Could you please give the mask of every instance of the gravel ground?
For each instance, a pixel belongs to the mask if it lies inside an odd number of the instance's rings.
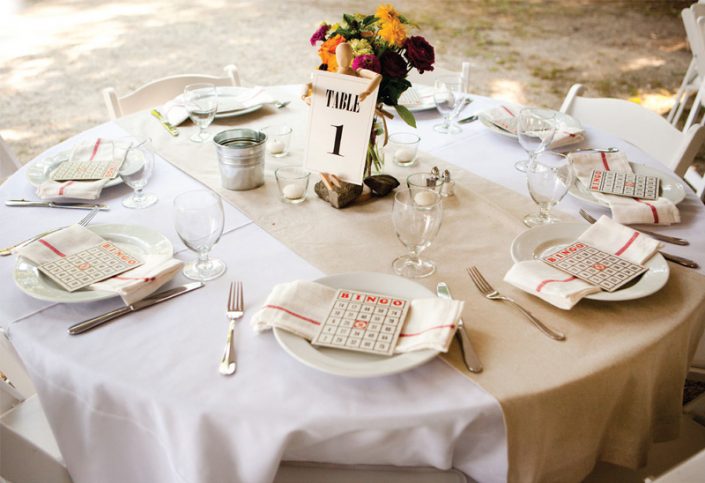
[[[108,119],[99,90],[110,85],[123,94],[154,78],[181,73],[194,72],[219,74],[224,65],[236,62],[246,82],[264,85],[305,82],[319,60],[308,40],[319,21],[340,19],[342,12],[373,13],[379,2],[308,0],[290,1],[96,0],[0,0],[0,133],[24,163],[55,143]],[[556,107],[573,82],[585,83],[591,95],[632,98],[656,110],[665,111],[691,59],[679,13],[690,1],[644,0],[619,1],[593,0],[518,1],[514,0],[401,0],[394,2],[397,9],[420,25],[422,34],[435,46],[439,67],[457,70],[462,59],[473,61],[472,91],[519,102]]]

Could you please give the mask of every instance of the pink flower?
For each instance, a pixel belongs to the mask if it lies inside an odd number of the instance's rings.
[[[377,73],[381,73],[381,64],[379,60],[375,55],[371,54],[366,54],[354,58],[352,65],[352,69],[355,70],[362,68],[363,69],[367,69],[373,71]]]
[[[310,44],[315,47],[316,42],[325,40],[325,36],[329,29],[330,29],[330,25],[323,23],[314,33],[310,39]]]

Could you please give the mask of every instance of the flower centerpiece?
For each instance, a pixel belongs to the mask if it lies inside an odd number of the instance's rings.
[[[421,36],[409,35],[410,31],[419,28],[389,4],[383,4],[378,7],[374,15],[352,14],[344,14],[342,21],[334,24],[322,23],[310,38],[311,45],[315,46],[320,42],[318,53],[322,62],[318,69],[333,72],[338,70],[336,55],[336,47],[343,42],[348,42],[353,51],[352,70],[365,69],[378,73],[382,76],[377,99],[378,111],[382,121],[376,120],[372,129],[368,151],[366,173],[369,176],[372,165],[379,171],[381,170],[382,158],[376,138],[384,133],[386,141],[386,129],[384,105],[394,107],[399,116],[410,126],[416,127],[414,116],[408,109],[398,103],[400,97],[411,85],[407,78],[410,71],[415,68],[422,74],[426,71],[432,71],[435,60],[434,48]]]

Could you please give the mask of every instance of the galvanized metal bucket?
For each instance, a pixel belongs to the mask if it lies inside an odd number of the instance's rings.
[[[248,190],[256,188],[264,184],[264,166],[266,135],[259,131],[243,128],[236,128],[223,131],[214,136],[214,142],[216,146],[221,176],[221,182],[223,187],[230,190]]]

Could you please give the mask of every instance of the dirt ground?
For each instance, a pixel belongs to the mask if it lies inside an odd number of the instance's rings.
[[[100,90],[111,85],[123,94],[149,80],[168,75],[193,72],[219,74],[225,64],[236,63],[248,84],[286,84],[304,82],[318,63],[315,49],[307,41],[320,20],[336,21],[343,12],[373,13],[379,2],[308,0],[289,1],[179,0],[0,0],[0,132],[23,163],[65,138],[108,119]],[[435,47],[439,66],[455,70],[467,58],[474,66],[471,84],[474,92],[520,102],[557,108],[571,84],[579,82],[588,86],[588,95],[630,98],[660,112],[667,111],[691,59],[679,11],[692,2],[675,0],[542,0],[401,0],[393,2],[397,9],[420,26],[420,31]]]

